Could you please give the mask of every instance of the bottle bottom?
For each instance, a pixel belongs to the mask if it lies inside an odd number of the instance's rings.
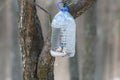
[[[51,50],[50,52],[53,57],[74,57],[75,54],[73,53],[69,53],[65,51],[59,52],[61,51],[57,51]]]

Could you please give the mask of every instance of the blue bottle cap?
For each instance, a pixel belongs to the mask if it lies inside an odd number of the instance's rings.
[[[65,4],[62,2],[58,2],[57,5],[58,9],[63,12],[68,12],[68,5],[67,3],[65,7],[62,6],[61,8],[61,4]]]

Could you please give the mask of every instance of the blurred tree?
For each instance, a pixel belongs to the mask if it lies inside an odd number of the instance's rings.
[[[5,40],[9,39],[7,37],[6,28],[7,28],[6,24],[7,24],[5,20],[6,16],[5,12],[6,14],[6,7],[3,9],[5,10],[1,9],[1,6],[3,8],[3,5],[1,5],[6,3],[6,0],[0,0],[0,14],[1,14],[0,17],[0,76],[1,80],[5,80],[6,78],[5,79],[6,75],[6,67],[5,67],[8,59],[7,52],[8,52],[8,48],[6,44],[8,42]]]
[[[96,14],[95,5],[89,10],[88,11],[84,16],[84,30],[83,28],[84,32],[84,51],[85,49],[83,56],[82,54],[83,58],[81,59],[83,59],[82,70],[82,80],[96,80],[94,79],[95,71],[95,57],[96,53],[95,55],[96,51],[95,53],[96,47]]]

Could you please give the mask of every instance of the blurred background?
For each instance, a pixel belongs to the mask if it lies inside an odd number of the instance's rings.
[[[84,55],[87,53],[85,48],[85,44],[86,34],[89,33],[89,27],[92,27],[91,31],[92,30],[94,34],[94,35],[91,37],[95,39],[95,43],[93,43],[94,47],[93,49],[90,49],[92,53],[92,57],[94,61],[92,61],[91,65],[87,66],[91,67],[93,63],[95,66],[93,69],[94,72],[87,76],[93,76],[93,80],[120,80],[120,4],[120,0],[97,0],[96,4],[95,4],[87,11],[81,16],[76,19],[77,29],[77,41],[76,56],[72,58],[56,58],[55,65],[55,71],[54,69],[55,76],[55,80],[86,80],[84,79],[83,78],[84,74],[82,73],[84,69]],[[0,0],[0,80],[22,80],[22,63],[21,56],[19,48],[18,35],[18,24],[19,10],[17,0]],[[48,10],[52,15],[52,18],[58,11],[56,4],[59,1],[57,0],[37,0],[38,5],[39,4]],[[37,9],[39,18],[41,22],[44,38],[45,40],[47,35],[49,27],[48,24],[48,19],[47,15],[43,11],[38,8]]]

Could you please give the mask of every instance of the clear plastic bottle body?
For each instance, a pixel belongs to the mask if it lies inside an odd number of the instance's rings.
[[[75,41],[76,33],[75,35],[76,31],[76,26],[75,22],[73,18],[69,13],[70,12],[64,12],[60,11],[54,18],[52,22],[52,30],[51,45],[51,55],[55,57],[61,56],[62,57],[66,56],[71,57],[73,57],[75,54]]]

